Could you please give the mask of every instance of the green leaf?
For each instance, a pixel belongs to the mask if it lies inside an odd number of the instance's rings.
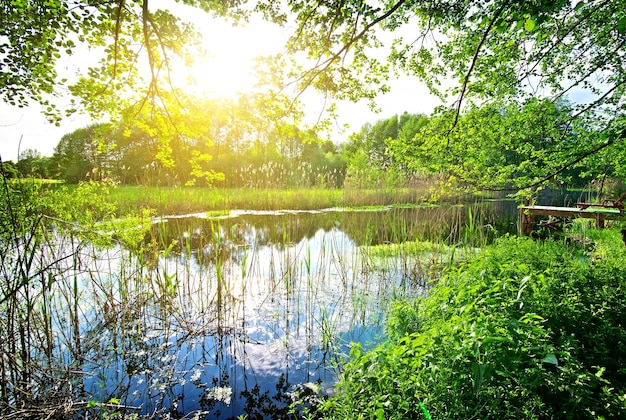
[[[536,25],[534,20],[530,18],[528,18],[525,22],[524,27],[527,32],[529,32],[533,31]]]
[[[543,364],[544,363],[551,364],[555,366],[558,366],[558,360],[555,354],[551,353],[549,353],[541,360]]]
[[[509,341],[509,338],[505,337],[492,336],[490,337],[486,337],[483,341],[483,342],[481,343],[486,344],[494,342],[505,342]]]
[[[624,34],[626,33],[626,17],[622,17],[618,22],[617,27],[619,33]]]
[[[473,375],[473,391],[476,396],[479,392],[484,380],[487,376],[488,368],[486,365],[479,363],[473,363],[471,367]]]
[[[381,408],[380,408],[376,410],[376,415],[378,420],[384,420],[385,416],[384,410]]]

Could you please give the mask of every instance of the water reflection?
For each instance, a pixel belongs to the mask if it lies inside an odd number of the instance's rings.
[[[425,240],[455,243],[459,241],[471,223],[489,224],[492,234],[515,233],[517,228],[517,202],[510,200],[495,200],[465,205],[413,207],[392,207],[368,210],[357,210],[331,209],[319,211],[262,212],[250,211],[235,211],[227,216],[211,217],[201,214],[164,219],[158,234],[162,243],[177,242],[177,252],[182,252],[184,248],[201,251],[203,257],[211,258],[213,254],[211,249],[216,235],[232,244],[273,245],[280,249],[283,245],[314,237],[319,230],[328,231],[339,229],[358,246],[403,242],[409,240]]]
[[[226,418],[250,411],[250,403],[254,400],[266,405],[255,410],[286,410],[290,385],[311,382],[331,386],[335,378],[334,367],[347,352],[350,342],[375,343],[381,333],[381,313],[390,296],[389,292],[398,286],[396,280],[362,272],[357,245],[345,233],[335,228],[321,229],[297,241],[288,240],[289,233],[283,233],[280,245],[267,240],[269,231],[249,225],[247,230],[237,232],[228,224],[208,223],[209,234],[183,235],[196,227],[181,232],[178,252],[160,250],[151,266],[130,286],[126,280],[128,273],[113,282],[106,294],[109,300],[101,325],[93,329],[90,345],[95,349],[92,359],[96,361],[85,368],[95,376],[84,384],[97,402],[121,397],[126,405],[140,408],[144,414],[165,408],[178,415],[204,409],[209,418]],[[119,257],[120,271],[129,266]],[[156,228],[159,233],[169,233],[169,229]],[[124,290],[115,290],[115,283]]]
[[[344,211],[261,213],[236,213],[228,217],[208,218],[203,216],[172,218],[156,224],[145,242],[145,253],[134,256],[119,248],[86,251],[80,265],[65,269],[80,277],[84,288],[79,292],[82,317],[80,352],[70,340],[65,343],[67,363],[82,372],[80,387],[86,400],[101,404],[118,403],[144,414],[158,413],[181,417],[200,412],[200,418],[232,418],[245,413],[249,419],[287,417],[292,392],[296,384],[315,383],[330,392],[338,370],[353,341],[373,346],[383,335],[383,312],[392,298],[423,293],[424,281],[406,281],[417,278],[416,265],[394,259],[382,265],[367,254],[365,246],[419,239],[450,243],[484,235],[484,241],[515,229],[517,217],[516,203],[504,201],[470,206],[395,208],[372,211]]]

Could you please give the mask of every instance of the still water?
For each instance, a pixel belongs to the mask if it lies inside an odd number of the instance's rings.
[[[371,246],[419,240],[445,244],[468,243],[478,237],[484,242],[517,229],[517,204],[512,201],[488,201],[472,205],[376,209],[369,211],[347,211],[343,210],[260,212],[233,211],[228,216],[210,217],[202,214],[158,219],[145,241],[146,251],[137,256],[120,249],[100,250],[97,256],[85,257],[81,306],[85,321],[80,328],[80,351],[87,355],[81,364],[81,386],[88,400],[99,404],[118,403],[137,413],[224,419],[247,413],[249,419],[287,417],[294,390],[317,387],[322,394],[330,395],[338,373],[354,342],[368,348],[384,338],[384,314],[393,298],[425,294],[428,277],[424,263],[405,256],[372,256]]]

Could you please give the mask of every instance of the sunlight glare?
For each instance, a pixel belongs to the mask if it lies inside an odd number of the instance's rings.
[[[194,64],[176,71],[181,73],[174,78],[177,83],[184,82],[182,87],[189,89],[191,93],[212,97],[233,97],[238,94],[252,91],[257,81],[254,71],[254,62],[256,57],[278,53],[281,49],[286,37],[279,28],[266,22],[260,21],[251,22],[243,26],[234,27],[227,22],[207,19],[203,25],[196,25],[202,28],[203,44],[204,53],[199,54],[194,57]]]

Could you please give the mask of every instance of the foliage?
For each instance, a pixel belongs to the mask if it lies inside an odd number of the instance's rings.
[[[55,176],[69,183],[77,183],[81,181],[93,180],[98,181],[110,177],[111,173],[110,161],[112,160],[115,146],[112,137],[112,124],[104,124],[93,124],[87,127],[76,130],[63,136],[55,148],[53,158]]]
[[[48,178],[50,170],[51,163],[49,158],[41,156],[41,153],[34,149],[27,149],[19,153],[18,161],[15,165],[15,168],[19,176],[27,178]]]
[[[527,238],[505,238],[486,248],[478,257],[459,269],[453,269],[431,289],[429,296],[414,302],[397,302],[389,321],[389,341],[369,353],[362,353],[358,345],[351,352],[353,360],[346,365],[337,395],[325,407],[330,418],[422,418],[418,408],[421,401],[434,418],[569,418],[577,417],[616,418],[626,409],[626,377],[622,368],[626,352],[626,335],[621,327],[626,320],[621,309],[626,275],[625,250],[617,232],[613,231],[609,242],[600,242],[590,256],[575,243],[551,242],[535,242]]]
[[[263,187],[342,186],[346,165],[332,142],[321,140],[315,127],[301,128],[296,112],[288,112],[276,104],[273,109],[268,105],[270,100],[262,95],[249,95],[235,99],[214,99],[192,100],[183,96],[167,95],[163,93],[161,99],[170,101],[161,105],[146,104],[126,109],[121,120],[114,124],[94,124],[65,135],[55,149],[53,175],[71,183],[87,180],[113,180],[125,184],[177,186],[246,186]]]
[[[14,162],[9,160],[10,161],[0,161],[0,173],[4,179],[11,179],[19,177],[18,176],[18,171],[17,166]]]
[[[524,2],[460,0],[441,2],[422,2],[402,0],[391,2],[326,2],[322,4],[294,0],[287,2],[287,10],[294,14],[297,27],[287,46],[291,52],[305,51],[311,62],[308,71],[298,71],[294,79],[302,89],[313,86],[330,96],[342,99],[372,98],[379,92],[386,92],[392,67],[425,83],[445,104],[436,115],[438,122],[436,141],[447,146],[439,157],[453,161],[455,173],[475,183],[504,186],[505,173],[493,180],[489,179],[489,166],[484,165],[487,151],[483,151],[481,134],[504,150],[510,146],[508,137],[495,132],[497,124],[489,124],[484,134],[478,130],[466,137],[468,123],[473,127],[471,111],[485,107],[490,114],[495,107],[508,107],[546,100],[557,106],[565,99],[577,102],[568,118],[560,121],[559,147],[564,153],[542,155],[536,146],[525,156],[523,144],[513,151],[526,158],[517,173],[537,165],[544,170],[530,181],[539,182],[580,163],[595,172],[605,171],[620,172],[625,134],[623,112],[626,75],[620,58],[625,50],[626,20],[621,1],[528,1]],[[575,147],[566,141],[578,134],[577,127],[586,126],[603,135],[582,142]],[[263,7],[280,11],[280,2],[266,0]],[[534,132],[533,122],[542,115],[528,115],[527,128]],[[604,153],[603,162],[589,158]],[[381,58],[383,51],[388,54],[385,60]],[[386,42],[389,37],[395,38],[392,43]],[[422,137],[416,142],[422,146]],[[485,176],[476,176],[485,170]]]
[[[79,1],[69,3],[61,1],[3,1],[0,11],[0,50],[3,56],[0,75],[0,98],[11,105],[26,106],[30,99],[41,103],[48,118],[58,124],[63,115],[69,115],[76,111],[79,101],[91,114],[114,113],[125,108],[139,98],[154,99],[160,94],[157,78],[170,79],[167,70],[178,60],[192,61],[191,49],[197,46],[197,34],[192,26],[183,22],[167,10],[150,8],[148,1],[128,2],[121,0],[108,0],[103,2]],[[78,52],[85,47],[92,48],[100,59],[76,80],[68,80],[59,76],[56,65],[61,58]],[[216,16],[230,16],[236,19],[242,15],[242,11],[236,9],[240,1],[230,2],[231,10],[221,2],[185,0],[184,3]],[[61,112],[54,104],[53,97],[65,93],[66,86],[78,100]],[[146,63],[150,74],[147,83],[140,70]]]
[[[574,174],[596,177],[606,173],[621,177],[625,132],[621,115],[625,74],[619,58],[623,52],[626,23],[619,1],[527,2],[457,0],[438,4],[402,0],[390,3],[346,2],[262,1],[250,7],[245,0],[225,3],[189,0],[182,2],[220,17],[243,18],[253,11],[280,25],[296,25],[286,47],[291,56],[260,60],[261,96],[239,98],[237,106],[216,107],[206,101],[198,105],[171,86],[167,70],[177,63],[192,60],[193,50],[199,46],[196,31],[169,11],[150,9],[147,0],[133,3],[113,0],[97,4],[79,1],[70,7],[62,2],[10,2],[3,5],[3,68],[2,99],[23,106],[30,97],[44,104],[49,117],[57,121],[61,114],[46,97],[69,83],[71,92],[93,116],[108,113],[123,118],[118,151],[106,147],[101,156],[118,154],[119,179],[169,185],[224,185],[221,173],[227,180],[245,176],[245,162],[258,172],[266,163],[274,175],[293,174],[305,159],[295,158],[294,145],[299,150],[311,139],[307,128],[300,129],[301,114],[291,97],[272,93],[273,86],[292,83],[297,92],[312,86],[334,99],[374,99],[377,93],[386,92],[391,67],[420,79],[440,98],[452,97],[455,101],[434,114],[428,129],[421,130],[424,121],[403,121],[404,115],[365,127],[352,139],[357,147],[343,160],[351,165],[350,181],[357,182],[366,163],[373,171],[365,175],[379,182],[394,182],[410,168],[444,168],[465,181],[493,188],[509,187],[511,177],[519,187],[542,183],[579,165]],[[104,58],[77,81],[61,81],[53,65],[64,54],[73,54],[84,43]],[[326,173],[318,174],[320,155],[307,162],[314,170],[307,182],[339,184],[332,170],[346,170],[328,158]],[[66,177],[79,180],[95,166],[88,160],[75,159],[74,165],[64,169]],[[145,83],[139,70],[139,56],[147,60],[150,77]],[[578,104],[562,112],[563,104],[575,92]],[[255,154],[253,144],[260,144],[268,154]],[[386,31],[396,38],[391,46],[386,40]],[[410,40],[401,37],[409,27],[413,34]],[[381,60],[380,48],[391,52]],[[389,139],[396,141],[391,154]],[[76,103],[66,113],[75,112]]]
[[[426,124],[428,118],[422,115],[413,115],[405,113],[400,116],[396,115],[390,118],[377,121],[374,125],[367,123],[362,126],[359,132],[351,135],[342,151],[348,161],[346,185],[350,187],[363,188],[370,186],[386,186],[395,187],[410,179],[413,172],[405,165],[401,164],[402,160],[391,153],[391,145],[397,141],[404,141],[411,142],[413,137],[422,125]]]
[[[531,99],[522,104],[491,103],[480,107],[470,107],[458,120],[455,130],[450,131],[451,121],[456,117],[453,111],[443,112],[428,119],[414,137],[392,141],[390,147],[395,158],[414,169],[426,168],[433,172],[443,171],[458,177],[464,182],[488,188],[522,188],[532,185],[539,185],[548,180],[553,181],[553,174],[561,172],[560,181],[579,181],[578,172],[562,171],[563,162],[582,147],[598,146],[604,141],[602,137],[590,134],[590,129],[580,124],[570,122],[571,106],[546,100]]]
[[[23,107],[33,101],[41,104],[48,119],[59,126],[61,118],[82,109],[99,122],[108,116],[114,125],[96,124],[66,135],[55,152],[55,167],[52,175],[73,182],[114,178],[122,181],[164,185],[213,185],[224,180],[223,164],[216,164],[212,154],[232,148],[234,153],[224,157],[231,162],[242,162],[246,154],[236,146],[258,139],[265,143],[272,141],[304,141],[303,136],[290,134],[299,130],[302,115],[297,100],[282,93],[271,91],[268,85],[273,76],[260,83],[256,95],[242,95],[230,101],[208,100],[183,91],[176,83],[176,70],[193,65],[195,58],[203,55],[199,34],[194,27],[175,16],[187,7],[194,7],[212,17],[231,19],[234,24],[251,13],[244,0],[226,2],[183,0],[180,4],[139,1],[107,0],[102,2],[78,1],[67,4],[61,1],[34,2],[30,1],[3,2],[0,15],[1,63],[0,98],[9,104]],[[75,77],[67,80],[57,73],[56,62],[75,54],[85,57]],[[67,94],[69,89],[71,103],[62,110],[56,107],[55,97]]]
[[[109,186],[105,184],[94,182],[80,183],[76,188],[71,191],[65,186],[49,193],[42,197],[41,201],[42,205],[41,212],[62,222],[69,223],[90,228],[99,221],[109,218],[113,213],[114,207],[108,198],[109,192]]]

